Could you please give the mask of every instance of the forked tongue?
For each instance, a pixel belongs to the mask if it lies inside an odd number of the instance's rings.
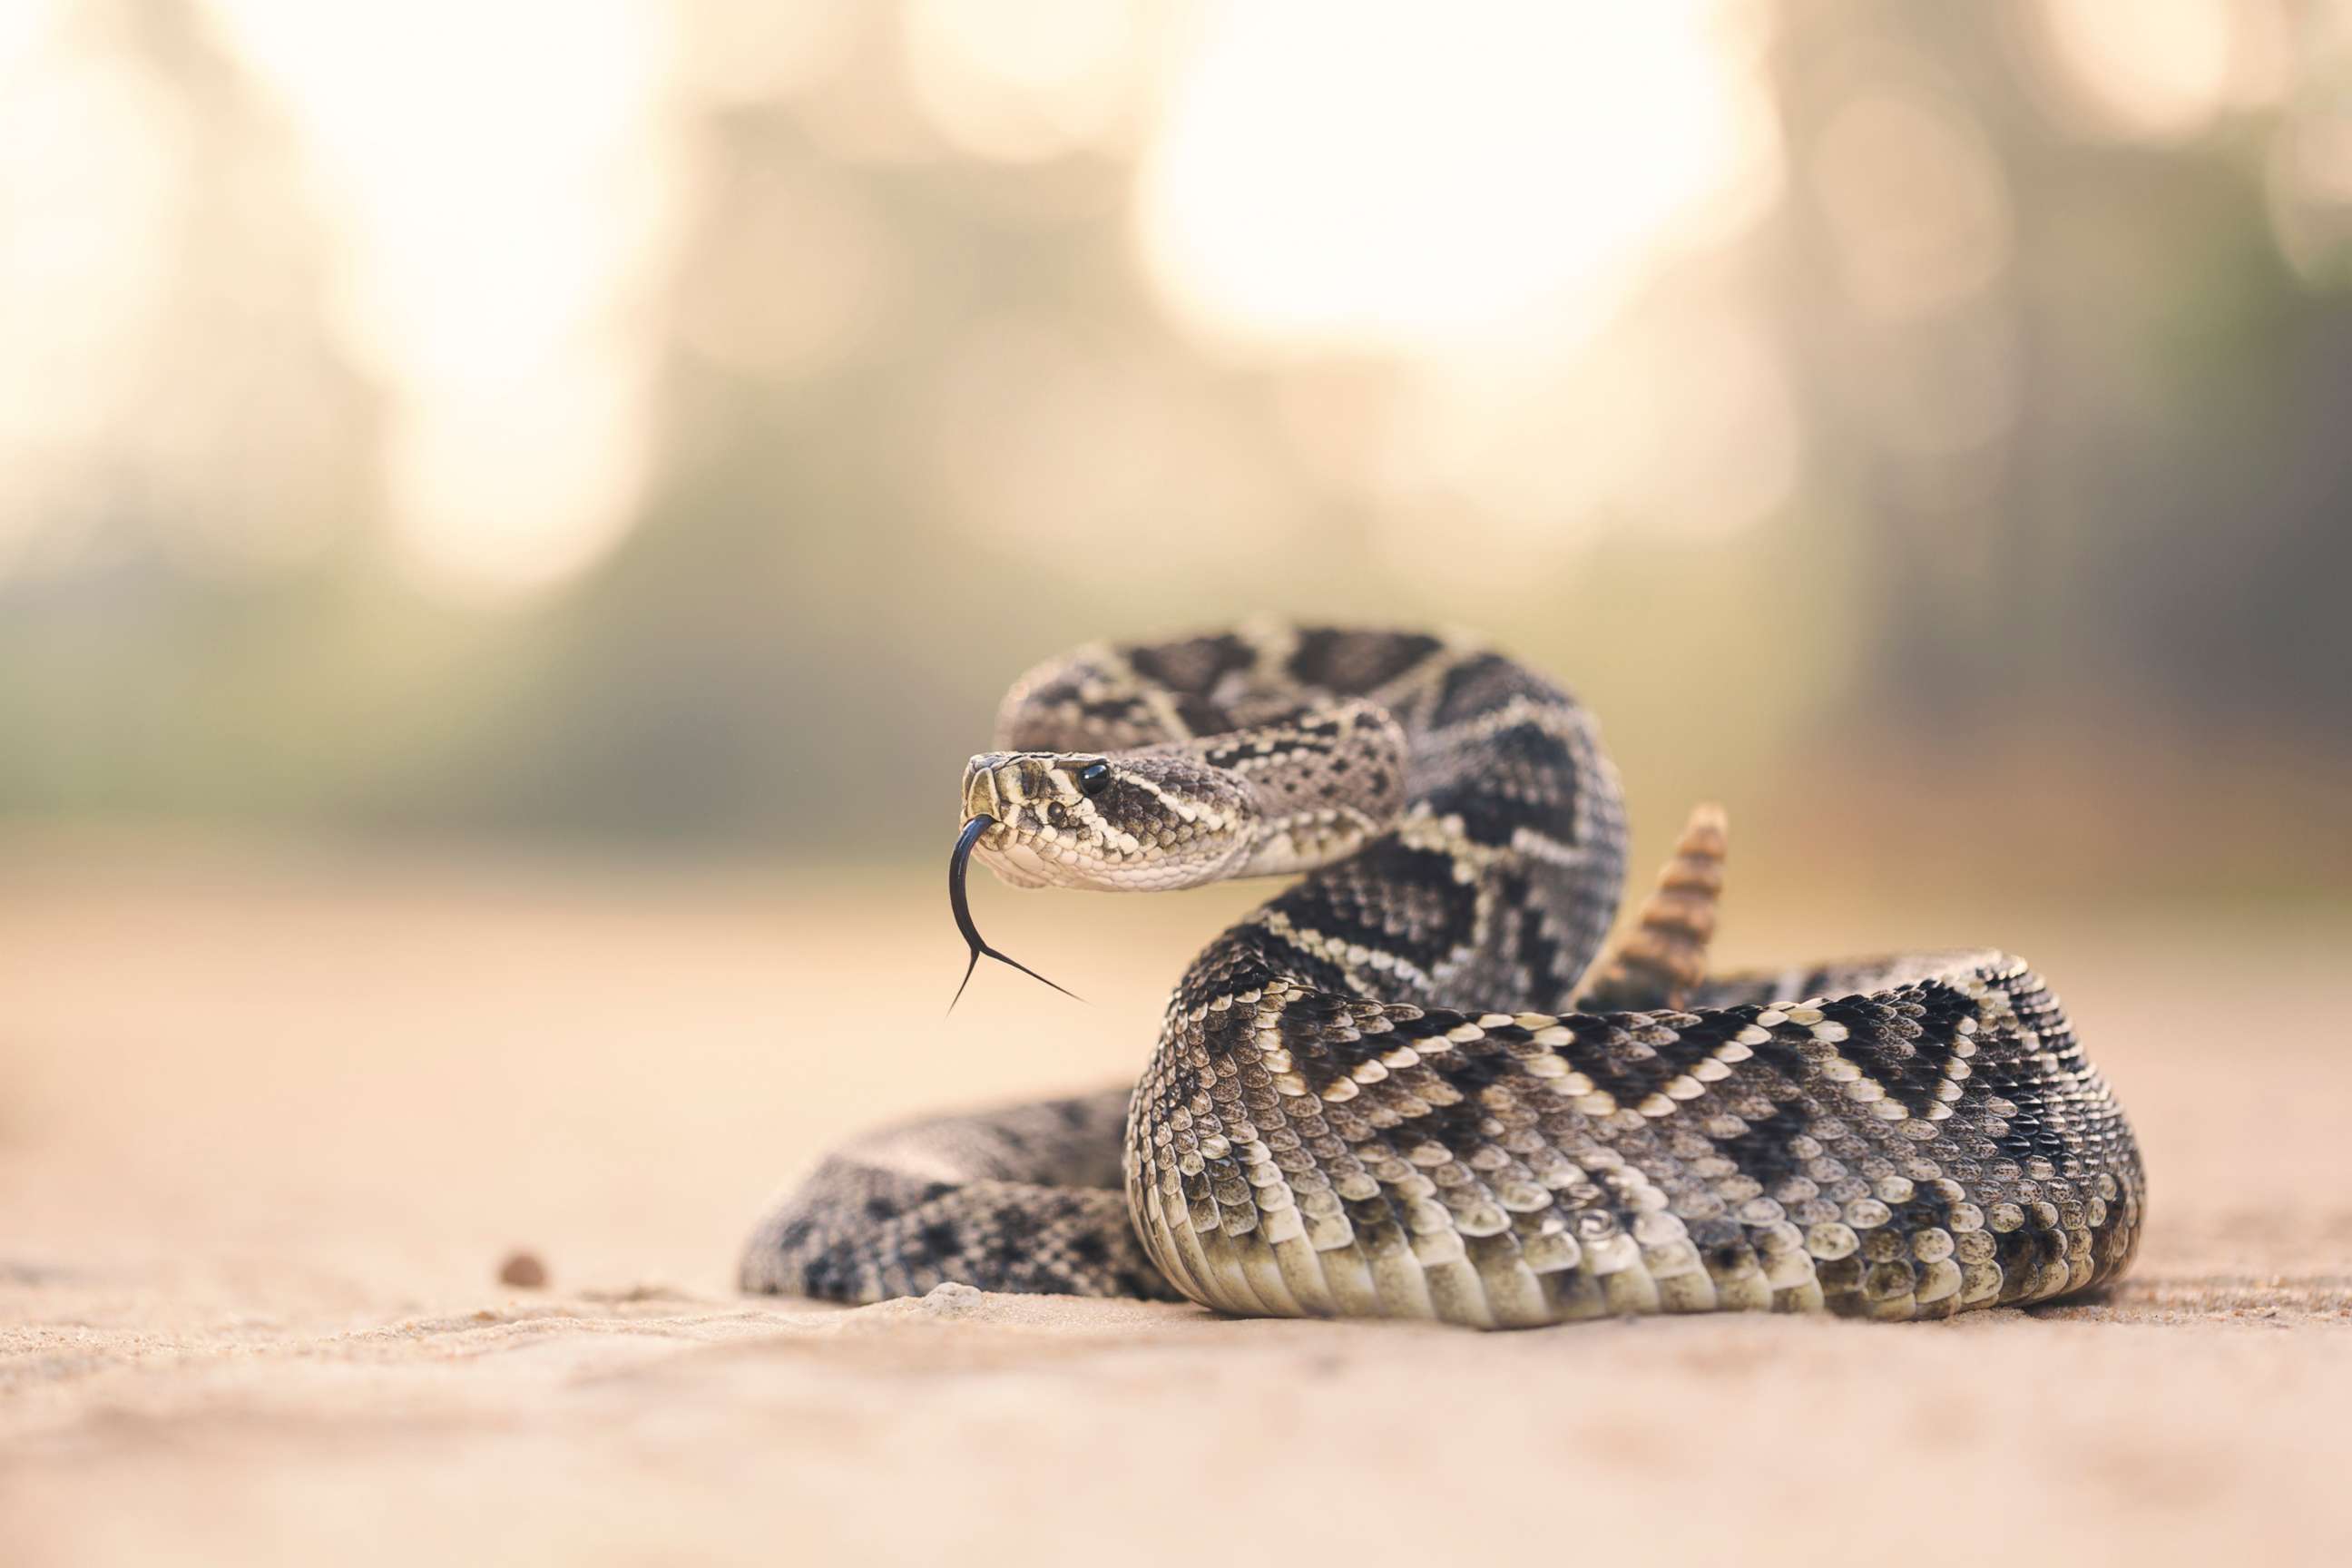
[[[958,931],[967,942],[970,954],[967,968],[949,1010],[950,1014],[965,990],[981,957],[985,956],[1001,962],[1075,999],[1083,999],[987,943],[978,931],[970,910],[965,882],[971,852],[985,830],[995,824],[995,819],[984,813],[971,817],[961,828],[951,854],[949,873],[949,889],[951,910]]]

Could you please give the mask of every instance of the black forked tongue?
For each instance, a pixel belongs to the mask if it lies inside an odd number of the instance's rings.
[[[988,944],[979,933],[969,909],[965,880],[972,849],[986,829],[995,825],[995,819],[982,813],[971,818],[963,826],[951,854],[949,874],[950,905],[959,931],[967,942],[970,955],[966,972],[950,1004],[950,1013],[961,998],[982,956],[987,956],[1008,965],[1076,1000],[1076,994]]]

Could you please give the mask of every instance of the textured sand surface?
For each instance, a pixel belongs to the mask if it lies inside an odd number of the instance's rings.
[[[446,876],[363,864],[274,874],[185,862],[134,873],[47,859],[0,876],[0,1562],[769,1562],[1632,1561],[2094,1563],[2352,1562],[2352,995],[2341,913],[2212,921],[1735,910],[1733,957],[1995,938],[2042,963],[2136,1115],[2153,1172],[2152,1224],[2134,1278],[2103,1301],[1905,1329],[1762,1318],[1624,1321],[1497,1337],[1414,1326],[1224,1321],[1188,1308],[989,1297],[959,1289],[858,1311],[735,1297],[731,1252],[767,1193],[836,1135],[882,1115],[1115,1079],[1138,1059],[1180,957],[1246,895],[1079,902],[982,894],[990,935],[1090,997],[1085,1009],[1002,973],[940,1021],[960,954],[928,881],[880,890],[664,877]],[[500,1259],[520,1246],[547,1261],[546,1290],[498,1284]]]

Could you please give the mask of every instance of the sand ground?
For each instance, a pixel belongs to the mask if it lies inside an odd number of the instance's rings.
[[[0,868],[0,1563],[1150,1562],[1499,1562],[2352,1563],[2352,987],[2342,911],[2182,916],[2045,911],[1990,925],[1947,911],[1735,911],[1734,957],[1996,938],[2042,964],[2137,1117],[2153,1173],[2152,1220],[2136,1275],[2102,1301],[1904,1329],[1764,1318],[1626,1321],[1496,1337],[1430,1327],[1223,1321],[1192,1309],[943,1293],[857,1311],[735,1296],[732,1252],[764,1197],[833,1138],[881,1116],[1117,1079],[1139,1059],[1173,970],[1241,895],[1074,902],[982,891],[991,936],[1096,1001],[1082,1008],[1002,972],[941,1021],[961,952],[929,880],[499,870],[21,855]],[[523,1247],[546,1261],[548,1289],[500,1286],[499,1259]]]

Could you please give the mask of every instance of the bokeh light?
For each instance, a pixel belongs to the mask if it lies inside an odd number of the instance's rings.
[[[1217,6],[1170,89],[1168,114],[1145,162],[1139,223],[1147,263],[1182,312],[1213,331],[1306,343],[1352,342],[1427,351],[1473,338],[1513,337],[1563,312],[1581,327],[1605,313],[1679,223],[1716,236],[1769,203],[1778,174],[1768,117],[1758,113],[1720,7],[1686,2],[1635,8],[1474,5],[1439,10],[1323,4]]]
[[[1112,145],[1122,136],[1138,107],[1134,87],[1141,64],[1139,6],[1132,0],[912,0],[905,19],[907,66],[916,100],[942,137],[961,151],[989,159],[1025,162]]]
[[[646,463],[647,342],[633,313],[669,258],[676,163],[658,120],[670,43],[658,11],[626,0],[550,0],[483,8],[450,0],[359,15],[284,0],[211,0],[232,44],[296,120],[316,200],[344,243],[331,306],[341,340],[394,395],[387,480],[391,526],[404,559],[436,586],[492,594],[541,587],[572,574],[621,534],[634,512]],[[527,107],[515,99],[518,79],[534,84]]]
[[[1998,277],[2011,258],[2010,216],[2001,174],[1982,135],[1963,108],[1922,87],[1887,85],[1863,91],[1835,109],[1816,153],[1813,173],[1845,287],[1865,314],[1900,320],[1932,314],[1975,295]]]
[[[684,91],[698,101],[738,108],[795,100],[820,84],[837,79],[846,67],[856,31],[856,0],[677,0],[673,11],[677,68]]]
[[[190,192],[184,163],[189,141],[176,96],[166,82],[134,62],[91,53],[48,64],[33,58],[38,16],[11,28],[9,56],[0,56],[0,229],[9,237],[0,254],[0,557],[28,547],[31,525],[52,506],[72,502],[58,489],[73,484],[110,435],[136,424],[149,374],[147,345],[167,328],[172,264]]]
[[[2126,8],[2101,0],[2036,0],[2031,26],[2053,94],[2084,130],[2122,138],[2176,141],[2203,130],[2229,101],[2242,12],[2263,8],[2264,0],[2138,0]]]

